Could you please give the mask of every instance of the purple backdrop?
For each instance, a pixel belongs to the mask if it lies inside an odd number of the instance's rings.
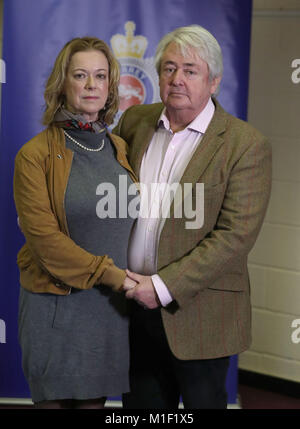
[[[17,226],[12,189],[14,158],[19,148],[29,139],[42,129],[41,122],[44,84],[58,52],[67,41],[74,37],[90,35],[99,37],[111,45],[113,36],[119,34],[114,47],[122,67],[121,106],[124,110],[131,103],[150,103],[158,100],[157,77],[153,68],[153,57],[157,43],[164,34],[179,26],[194,24],[202,25],[214,34],[222,47],[224,59],[224,75],[218,99],[227,111],[246,120],[247,107],[251,14],[252,0],[153,0],[149,1],[133,0],[25,0],[4,1],[3,59],[6,66],[6,82],[2,86],[0,174],[0,196],[2,209],[0,213],[0,276],[1,280],[0,293],[0,397],[29,398],[30,394],[22,372],[20,351],[17,338],[17,311],[19,288],[19,275],[16,263],[16,255],[24,240]],[[230,404],[235,404],[237,399],[237,357],[232,357],[227,383]],[[135,36],[143,36],[136,51],[125,49],[126,39],[131,30]]]

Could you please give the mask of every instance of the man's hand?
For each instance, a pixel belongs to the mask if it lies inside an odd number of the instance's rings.
[[[137,286],[128,289],[124,287],[127,290],[126,295],[127,298],[136,300],[140,305],[146,308],[151,309],[157,308],[161,305],[159,301],[158,297],[152,282],[151,276],[145,276],[131,272],[128,270],[126,270],[127,276],[133,281],[138,282]]]

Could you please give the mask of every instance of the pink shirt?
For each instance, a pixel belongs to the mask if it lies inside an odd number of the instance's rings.
[[[214,114],[215,106],[210,98],[207,104],[200,114],[183,130],[173,134],[164,109],[159,119],[157,129],[143,157],[140,172],[141,194],[140,214],[133,228],[129,245],[129,257],[128,261],[130,270],[145,275],[150,275],[162,306],[169,304],[173,299],[167,287],[157,273],[157,253],[160,235],[167,215],[162,215],[164,209],[169,208],[172,200],[166,191],[170,186],[180,182],[182,176],[188,164],[199,144]]]

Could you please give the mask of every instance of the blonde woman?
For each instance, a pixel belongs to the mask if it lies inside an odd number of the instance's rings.
[[[114,187],[117,196],[121,192],[126,193],[127,189],[119,189],[119,177],[123,176],[128,187],[135,182],[134,174],[127,161],[125,141],[107,132],[107,125],[111,124],[118,109],[119,66],[107,45],[97,38],[86,37],[73,39],[65,45],[59,54],[47,83],[44,96],[46,104],[43,120],[46,128],[21,148],[15,160],[14,194],[21,229],[27,241],[18,254],[18,263],[20,271],[19,338],[22,350],[24,372],[29,385],[33,401],[37,408],[103,408],[107,396],[119,395],[128,390],[128,322],[125,297],[120,292],[124,285],[129,287],[137,284],[126,276],[128,239],[134,219],[129,216],[120,218],[102,216],[97,207],[100,197],[97,191],[99,185],[107,183]]]

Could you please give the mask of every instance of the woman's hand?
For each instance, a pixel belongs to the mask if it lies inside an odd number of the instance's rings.
[[[133,299],[144,308],[153,309],[161,306],[159,299],[153,284],[151,276],[146,276],[131,272],[127,268],[126,273],[128,279],[136,283],[137,287],[128,289],[126,293],[126,298]]]
[[[122,290],[125,291],[127,291],[135,287],[138,283],[132,279],[127,276],[126,277],[124,281]]]

